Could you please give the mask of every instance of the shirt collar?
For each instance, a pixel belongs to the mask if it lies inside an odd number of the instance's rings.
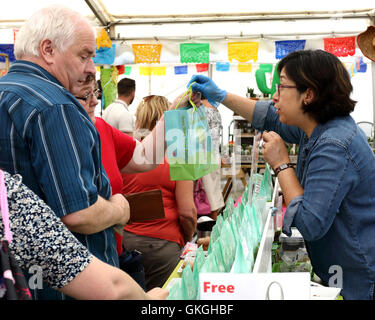
[[[306,144],[305,147],[306,150],[310,150],[322,133],[324,128],[324,127],[322,124],[318,123],[318,124],[313,131],[310,137],[310,138]]]
[[[118,103],[119,103],[125,106],[128,111],[128,104],[125,102],[119,99],[117,99],[113,102]]]
[[[63,88],[64,88],[60,82],[51,74],[43,68],[40,66],[36,64],[29,61],[23,60],[18,60],[13,63],[12,64],[9,70],[9,74],[15,72],[28,74],[32,76],[35,76],[44,78],[58,85]]]

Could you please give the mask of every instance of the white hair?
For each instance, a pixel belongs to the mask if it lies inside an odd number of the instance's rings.
[[[74,43],[76,32],[77,34],[77,22],[85,19],[83,16],[69,8],[59,5],[54,5],[40,10],[35,13],[26,21],[17,34],[14,49],[14,54],[17,60],[27,56],[40,56],[40,43],[45,39],[49,39],[59,51],[63,52]]]

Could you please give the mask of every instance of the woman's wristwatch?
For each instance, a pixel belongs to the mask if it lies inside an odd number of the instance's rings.
[[[294,164],[292,163],[285,163],[283,164],[282,164],[276,168],[274,169],[273,170],[275,174],[276,177],[280,171],[290,168],[294,168]]]

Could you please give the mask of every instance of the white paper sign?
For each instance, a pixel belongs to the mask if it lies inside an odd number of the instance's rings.
[[[291,300],[310,300],[310,274],[306,272],[298,272],[296,273],[256,273],[243,274],[221,273],[203,273],[199,275],[200,300]]]

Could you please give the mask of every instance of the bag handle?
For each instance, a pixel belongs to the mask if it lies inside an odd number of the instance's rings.
[[[181,98],[177,104],[175,108],[176,109],[177,109],[181,102],[183,98],[187,95],[189,95],[189,101],[193,107],[193,112],[195,111],[196,107],[195,103],[191,100],[192,92],[192,85],[197,82],[192,82],[190,86],[189,86],[187,90]]]
[[[7,197],[5,182],[5,177],[4,173],[1,169],[0,172],[0,208],[2,216],[3,223],[4,225],[5,239],[10,243],[13,239],[11,230],[10,229],[9,217],[9,213]]]

